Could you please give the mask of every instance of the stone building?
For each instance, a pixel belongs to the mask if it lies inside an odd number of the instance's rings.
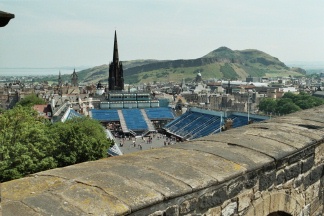
[[[78,87],[78,76],[76,72],[75,73],[75,68],[71,76],[71,85],[74,87]]]

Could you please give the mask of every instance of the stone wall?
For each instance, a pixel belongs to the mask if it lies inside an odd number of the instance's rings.
[[[177,199],[171,200],[167,204],[152,206],[137,212],[131,215],[148,215],[153,216],[176,215],[220,215],[224,216],[241,215],[258,216],[280,211],[288,213],[292,215],[301,215],[305,216],[312,215],[321,215],[324,213],[323,204],[324,189],[323,164],[324,160],[323,153],[324,143],[305,149],[287,158],[283,161],[277,162],[266,168],[252,171],[242,176],[237,177],[223,184],[196,192]],[[150,213],[153,209],[157,210],[153,213]]]
[[[245,215],[260,216],[279,211],[288,213],[292,215],[315,216],[323,215],[324,192],[323,187],[324,141],[324,106],[304,111],[254,124],[171,146],[110,158],[75,165],[46,171],[34,174],[22,179],[6,182],[1,185],[2,207],[3,215],[64,215],[208,215],[220,215],[224,216]]]

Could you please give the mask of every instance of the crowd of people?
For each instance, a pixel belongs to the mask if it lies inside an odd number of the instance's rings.
[[[180,141],[180,140],[173,136],[167,136],[167,135],[156,132],[141,136],[123,135],[115,134],[116,141],[117,140],[119,140],[119,145],[120,149],[123,153],[124,154],[130,153],[139,150],[143,150],[155,148],[164,147],[170,145],[172,145]]]

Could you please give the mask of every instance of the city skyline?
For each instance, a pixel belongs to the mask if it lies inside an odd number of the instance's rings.
[[[39,67],[66,67],[94,66],[111,63],[112,58],[114,30],[117,30],[120,61],[140,59],[153,59],[166,60],[199,58],[211,51],[220,47],[225,46],[233,50],[256,49],[267,53],[278,58],[285,63],[294,61],[317,62],[324,62],[324,44],[322,40],[324,33],[324,21],[321,14],[324,8],[324,2],[317,0],[305,3],[290,0],[284,1],[275,0],[270,2],[249,0],[243,2],[237,1],[168,1],[96,1],[92,2],[82,1],[10,1],[5,0],[0,3],[1,10],[15,14],[15,18],[5,27],[0,29],[0,68]]]

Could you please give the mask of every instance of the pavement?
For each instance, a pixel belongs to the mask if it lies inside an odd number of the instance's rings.
[[[123,153],[123,154],[127,154],[135,152],[140,151],[151,149],[160,148],[170,145],[172,145],[176,143],[176,141],[173,137],[173,139],[169,138],[164,135],[160,133],[153,133],[155,134],[150,134],[144,137],[144,139],[140,136],[128,138],[115,138],[116,141],[118,146]],[[148,143],[147,141],[150,137],[152,141]],[[135,148],[133,142],[133,141],[135,141]],[[124,146],[120,146],[120,143],[124,144],[122,145]],[[166,145],[163,143],[166,142]]]

